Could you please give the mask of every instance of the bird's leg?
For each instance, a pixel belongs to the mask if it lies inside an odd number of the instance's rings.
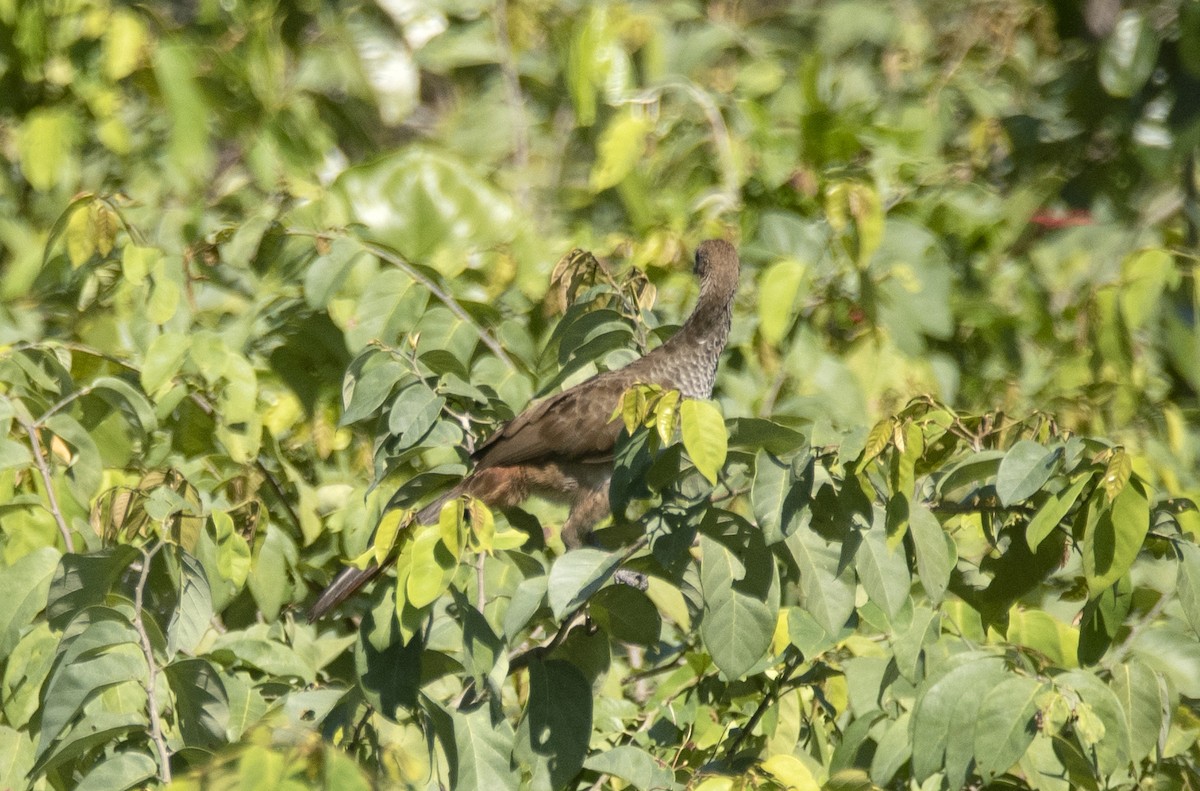
[[[568,550],[583,546],[590,535],[592,527],[610,513],[609,492],[606,480],[601,487],[578,490],[572,500],[568,517],[562,528],[562,540]]]

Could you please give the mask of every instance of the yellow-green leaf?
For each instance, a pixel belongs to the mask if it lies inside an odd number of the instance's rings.
[[[1102,480],[1102,485],[1109,503],[1112,503],[1125,488],[1129,481],[1132,471],[1132,460],[1123,448],[1116,448],[1110,458]]]
[[[105,76],[112,81],[119,80],[129,75],[140,63],[146,44],[146,29],[138,15],[125,9],[119,9],[113,13],[103,40],[103,68]]]
[[[622,181],[643,158],[646,148],[646,136],[653,127],[653,122],[644,115],[627,110],[613,119],[601,135],[598,145],[598,158],[591,172],[590,185],[593,191],[598,192],[616,185]]]
[[[375,563],[381,566],[395,545],[399,527],[404,521],[409,512],[401,509],[394,509],[385,513],[381,518],[376,530],[372,546]]]
[[[70,167],[74,167],[77,159],[74,149],[77,135],[75,119],[67,109],[55,107],[51,109],[37,109],[30,112],[22,125],[19,141],[20,164],[26,181],[38,191],[47,191],[57,186]]]
[[[148,301],[146,305],[146,315],[153,322],[160,325],[168,322],[176,313],[180,300],[180,290],[173,280],[163,277],[156,279]]]
[[[760,331],[764,340],[769,344],[776,345],[780,343],[798,312],[798,304],[806,268],[802,263],[789,259],[777,262],[767,269],[760,280],[758,313]]]
[[[870,431],[867,437],[862,454],[862,459],[857,469],[861,471],[871,461],[880,455],[892,440],[895,427],[895,419],[889,417],[878,422]]]
[[[118,218],[115,211],[104,200],[96,200],[90,205],[91,219],[94,227],[95,241],[96,248],[101,256],[107,256],[113,249],[115,242],[118,225]]]
[[[670,444],[674,434],[677,414],[681,396],[680,391],[672,390],[665,393],[659,400],[655,408],[656,417],[655,426],[660,439],[664,446]]]
[[[779,784],[790,791],[819,791],[820,786],[807,766],[795,756],[790,754],[775,754],[762,763],[762,769],[772,776]]]
[[[65,234],[65,240],[68,257],[73,267],[77,268],[87,262],[96,250],[96,233],[90,209],[86,206],[81,206],[74,211],[68,221]]]
[[[448,587],[457,564],[455,559],[450,557],[442,540],[441,530],[438,525],[427,525],[418,527],[412,540],[412,559],[411,566],[405,587],[408,602],[412,607],[420,608],[437,600]],[[443,508],[443,515],[448,509],[451,513],[450,519],[454,517],[454,508]]]
[[[713,484],[717,482],[718,474],[725,461],[728,445],[728,439],[722,415],[712,402],[694,399],[686,399],[680,405],[681,432],[685,449],[699,472]]]
[[[158,262],[162,259],[163,255],[159,249],[131,244],[125,244],[122,253],[122,270],[126,281],[133,285],[142,283]]]

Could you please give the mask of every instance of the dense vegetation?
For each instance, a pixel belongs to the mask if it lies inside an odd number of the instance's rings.
[[[824,788],[1197,789],[1200,768],[1200,283],[1196,280],[1200,127],[1200,2],[948,2],[384,2],[356,7],[317,0],[146,3],[0,0],[0,613],[0,788],[123,789],[169,781],[177,788]],[[744,261],[733,331],[712,402],[687,402],[651,389],[628,393],[612,491],[616,515],[594,547],[563,553],[560,509],[538,502],[505,514],[458,502],[433,527],[405,528],[404,511],[463,475],[470,447],[533,398],[625,362],[669,336],[695,299],[689,256],[702,238],[736,239]],[[344,563],[392,554],[400,570],[327,621],[307,624],[303,610]],[[610,582],[621,564],[647,574],[647,591]]]

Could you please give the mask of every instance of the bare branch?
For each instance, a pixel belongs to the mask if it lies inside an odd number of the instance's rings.
[[[16,418],[25,431],[29,439],[33,454],[35,463],[39,470],[45,487],[50,511],[57,524],[67,552],[71,553],[75,551],[71,533],[59,506],[53,485],[49,466],[44,456],[42,447],[38,437],[36,428],[23,404],[14,401]]]

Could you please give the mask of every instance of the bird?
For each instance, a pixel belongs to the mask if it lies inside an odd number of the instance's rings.
[[[570,510],[562,528],[562,540],[568,551],[586,544],[592,527],[609,513],[609,482],[613,473],[614,451],[623,423],[612,415],[625,390],[637,384],[657,385],[666,390],[678,390],[685,398],[704,399],[711,397],[721,353],[727,345],[741,266],[736,248],[724,239],[702,241],[696,249],[694,271],[701,285],[695,307],[678,332],[660,346],[623,367],[602,372],[570,388],[536,402],[488,436],[472,453],[473,468],[464,479],[416,513],[413,522],[421,525],[435,523],[445,502],[469,494],[490,507],[512,508],[531,496],[567,504]],[[350,597],[385,569],[388,563],[371,565],[365,568],[347,567],[329,584],[309,610],[309,622],[319,619]]]

